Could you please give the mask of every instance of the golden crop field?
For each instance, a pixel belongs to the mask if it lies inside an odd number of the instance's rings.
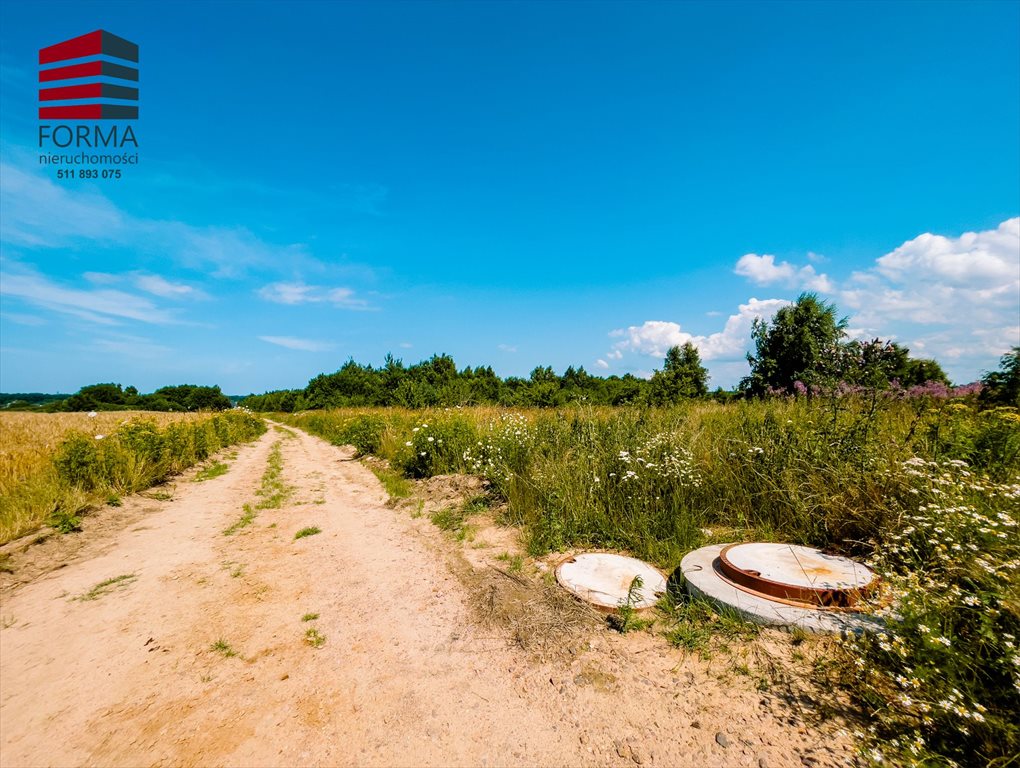
[[[163,427],[171,423],[208,419],[211,414],[195,413],[164,413],[133,411],[98,412],[94,418],[83,412],[69,413],[30,413],[22,412],[0,413],[0,497],[6,496],[15,486],[48,466],[58,445],[72,431],[82,431],[93,436],[108,435],[128,421],[141,418]]]
[[[76,530],[78,514],[112,499],[146,487],[201,460],[224,446],[251,439],[265,430],[261,420],[240,411],[221,413],[180,413],[119,411],[95,413],[0,413],[0,544],[30,532],[48,521],[62,530]],[[61,455],[62,444],[75,445],[74,458],[60,467],[54,460]]]

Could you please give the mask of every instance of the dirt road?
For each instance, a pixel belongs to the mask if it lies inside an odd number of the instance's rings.
[[[0,765],[25,766],[560,765],[792,766],[843,764],[850,754],[847,737],[807,726],[788,705],[737,676],[721,680],[719,666],[684,657],[655,636],[597,631],[572,658],[541,662],[507,643],[506,634],[475,622],[466,588],[449,565],[460,545],[421,519],[390,507],[375,477],[348,453],[300,432],[291,438],[272,430],[257,442],[241,448],[226,475],[197,484],[181,477],[173,500],[131,499],[119,514],[120,528],[75,534],[90,539],[65,567],[4,590],[0,617]],[[256,496],[272,445],[280,442],[284,479],[293,492],[281,508],[260,510],[250,525],[224,536]],[[316,526],[322,532],[296,539],[297,531]]]

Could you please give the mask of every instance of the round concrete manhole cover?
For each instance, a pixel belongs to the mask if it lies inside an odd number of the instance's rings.
[[[781,626],[796,626],[811,632],[861,633],[879,631],[883,625],[882,619],[867,612],[869,600],[861,599],[874,593],[879,578],[865,565],[846,558],[827,554],[815,549],[788,544],[753,543],[743,544],[709,545],[688,553],[683,559],[680,567],[686,590],[694,596],[702,597],[758,623]]]
[[[653,606],[666,591],[666,581],[663,575],[652,566],[635,558],[610,553],[585,553],[568,558],[556,568],[556,577],[561,586],[580,598],[604,609],[615,609],[627,603],[635,578],[640,578],[640,586],[635,589],[630,601],[632,607],[640,609]]]
[[[850,607],[872,587],[876,579],[875,574],[864,565],[847,558],[823,553],[819,550],[797,545],[773,543],[744,543],[724,547],[719,554],[719,567],[724,577],[736,584],[766,596],[824,606]]]

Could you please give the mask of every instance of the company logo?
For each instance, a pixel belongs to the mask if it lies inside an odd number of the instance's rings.
[[[39,54],[39,118],[58,120],[132,120],[138,118],[138,72],[139,49],[137,45],[102,29],[40,49]]]
[[[54,168],[57,179],[121,179],[123,166],[135,166],[139,163],[138,142],[132,122],[138,119],[139,46],[102,29],[43,48],[39,50],[39,164]]]

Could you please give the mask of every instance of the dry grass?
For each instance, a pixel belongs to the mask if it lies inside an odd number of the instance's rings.
[[[52,461],[58,446],[71,432],[83,432],[90,435],[111,435],[124,423],[141,418],[163,428],[172,423],[192,423],[208,420],[216,414],[206,413],[165,413],[130,411],[99,412],[94,418],[85,413],[28,413],[20,412],[0,413],[0,543],[6,542],[38,528],[60,500],[68,509],[83,508],[93,499],[75,489],[62,488]]]
[[[23,482],[31,476],[47,468],[57,447],[69,432],[77,430],[96,435],[108,435],[122,424],[137,418],[144,418],[162,428],[170,423],[200,421],[210,417],[209,413],[173,413],[130,411],[98,412],[94,418],[85,413],[32,413],[20,412],[0,413],[0,497],[7,496],[13,487]]]
[[[477,571],[467,566],[459,575],[468,586],[472,607],[481,624],[500,627],[508,632],[513,644],[541,658],[565,655],[584,644],[593,631],[604,625],[604,616],[551,583],[492,566],[487,570]]]

